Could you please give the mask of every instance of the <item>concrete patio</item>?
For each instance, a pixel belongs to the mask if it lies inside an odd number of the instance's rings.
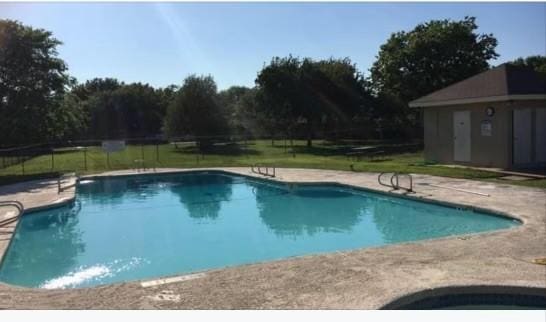
[[[494,183],[413,174],[415,192],[408,197],[490,210],[521,220],[523,224],[512,229],[348,251],[306,256],[208,271],[176,278],[123,283],[83,289],[51,290],[24,288],[0,283],[0,309],[157,309],[348,309],[377,309],[408,294],[447,287],[481,287],[494,286],[546,288],[546,266],[533,263],[535,259],[546,257],[546,190]],[[69,201],[74,198],[74,187],[58,193],[56,180],[42,180],[0,187],[0,200],[19,200],[28,210]],[[287,182],[335,182],[385,192],[390,189],[377,183],[377,173],[366,173],[305,169],[277,169],[277,176],[269,179]],[[0,260],[9,245],[16,223],[0,228]],[[245,168],[216,168],[211,170],[219,170],[251,176],[260,176]],[[126,170],[104,173],[96,176],[130,175],[137,172]],[[177,169],[158,169],[147,173],[190,171]],[[472,193],[436,187],[430,185],[454,188],[476,192]],[[10,210],[0,208],[0,215]],[[399,190],[390,193],[404,193]]]

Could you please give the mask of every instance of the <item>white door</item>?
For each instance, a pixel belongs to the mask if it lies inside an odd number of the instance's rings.
[[[454,161],[471,162],[471,142],[470,111],[455,111],[453,115],[454,141]]]
[[[531,163],[531,109],[515,109],[513,112],[513,160],[515,165],[522,164]]]
[[[546,162],[546,108],[537,108],[536,111],[536,128],[536,162]]]

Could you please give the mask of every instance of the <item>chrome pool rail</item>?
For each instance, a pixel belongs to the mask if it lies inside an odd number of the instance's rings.
[[[66,173],[68,174],[63,174],[63,175],[57,178],[57,181],[58,193],[60,193],[67,189],[71,188],[77,185],[79,178],[76,174],[77,173]],[[73,184],[68,184],[70,185],[62,187],[63,181],[71,177],[75,177],[75,180]]]
[[[24,205],[20,202],[15,200],[11,201],[0,201],[0,207],[13,207],[17,208],[18,212],[18,214],[17,215],[0,221],[0,227],[2,227],[8,224],[15,222],[24,212]]]
[[[274,177],[276,176],[276,167],[262,166],[255,164],[253,165],[251,165],[251,172],[265,176]],[[272,170],[272,172],[270,174],[269,171],[270,167]],[[262,171],[262,168],[265,168],[265,172]]]
[[[408,192],[414,192],[413,187],[413,178],[410,174],[394,172],[393,173],[389,172],[383,172],[378,175],[378,176],[377,180],[380,185],[392,188],[395,190],[402,189],[407,191]],[[409,178],[409,187],[404,187],[400,185],[399,178],[400,176],[404,176],[408,178]],[[387,175],[387,174],[391,174],[390,181],[390,185],[389,183],[385,183],[381,181],[382,176]]]

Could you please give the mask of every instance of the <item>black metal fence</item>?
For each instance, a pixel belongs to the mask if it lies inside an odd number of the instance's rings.
[[[80,172],[96,171],[108,169],[167,167],[194,167],[214,165],[231,165],[240,164],[242,160],[248,160],[249,165],[263,154],[256,146],[259,141],[262,146],[267,145],[276,149],[269,149],[266,156],[278,160],[284,158],[296,158],[299,153],[305,153],[326,156],[343,156],[375,154],[394,154],[422,150],[422,143],[418,141],[392,140],[362,140],[340,139],[333,141],[315,140],[315,146],[307,147],[306,140],[297,140],[281,136],[256,138],[245,136],[218,136],[196,137],[187,136],[168,140],[160,138],[128,138],[121,140],[127,148],[116,152],[109,152],[103,148],[103,140],[85,140],[56,142],[0,149],[0,176],[19,175],[73,171]]]

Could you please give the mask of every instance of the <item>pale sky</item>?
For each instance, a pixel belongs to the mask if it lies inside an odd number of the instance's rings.
[[[114,77],[126,82],[143,82],[159,87],[180,83],[191,73],[212,75],[221,90],[233,85],[253,86],[258,71],[275,56],[292,55],[317,59],[333,57],[340,58],[349,57],[366,75],[380,48],[392,32],[412,29],[416,24],[433,19],[446,19],[459,20],[467,16],[476,16],[480,33],[491,33],[500,41],[497,50],[501,57],[491,63],[496,65],[519,57],[546,53],[546,3],[541,3],[158,3],[0,3],[0,19],[6,18],[18,20],[25,24],[49,30],[64,43],[59,49],[60,56],[69,64],[69,73],[81,82],[96,77]]]

